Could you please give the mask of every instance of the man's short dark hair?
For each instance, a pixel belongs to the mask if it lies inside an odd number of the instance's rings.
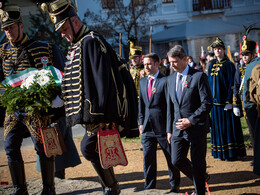
[[[167,54],[168,57],[179,57],[181,59],[187,56],[187,55],[184,49],[181,45],[176,45],[172,48],[171,48]]]
[[[144,55],[143,59],[146,58],[152,58],[154,62],[159,62],[160,60],[159,56],[155,53],[151,53]]]

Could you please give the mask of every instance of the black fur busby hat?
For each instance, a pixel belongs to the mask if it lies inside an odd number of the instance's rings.
[[[77,15],[77,9],[75,5],[73,4],[71,0],[55,0],[57,1],[51,0],[35,0],[34,2],[38,3],[36,4],[41,4],[41,9],[44,11],[48,11],[51,21],[54,23],[55,27],[56,32],[66,21],[69,18]]]
[[[20,7],[14,4],[8,4],[8,1],[0,1],[0,13],[1,29],[3,29],[16,23],[22,23],[22,16],[21,12]]]

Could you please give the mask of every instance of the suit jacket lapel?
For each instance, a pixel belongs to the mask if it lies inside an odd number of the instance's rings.
[[[182,95],[180,101],[180,105],[182,102],[184,97],[190,82],[191,82],[192,79],[191,74],[191,69],[190,67],[188,74],[186,78],[186,81],[184,81],[183,90]]]
[[[155,82],[153,86],[151,95],[149,103],[149,106],[153,100],[154,94],[154,92],[155,94],[158,87],[159,81],[159,79],[163,76],[159,71],[159,73],[156,80],[153,82]],[[148,90],[148,87],[147,88]],[[148,95],[147,96],[148,98]]]
[[[144,94],[145,101],[149,103],[148,94],[148,77],[146,77],[145,81],[144,85],[145,83],[145,96]]]
[[[177,98],[176,94],[177,96],[176,91],[176,80],[177,72],[172,73],[174,74],[173,77],[173,91],[174,97],[176,101],[177,102],[178,102]],[[169,93],[170,93],[170,92],[169,91]]]

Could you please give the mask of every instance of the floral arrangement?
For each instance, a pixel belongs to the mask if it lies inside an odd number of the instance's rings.
[[[48,109],[51,107],[52,101],[60,92],[59,82],[56,82],[57,79],[55,79],[53,73],[56,73],[50,70],[55,67],[48,67],[45,69],[39,70],[31,67],[30,71],[25,70],[17,74],[19,76],[13,75],[11,80],[18,80],[21,82],[17,86],[8,84],[7,79],[2,82],[3,87],[6,89],[1,97],[0,95],[0,101],[1,105],[7,108],[7,113],[12,113],[18,111],[27,113],[28,116],[37,115],[41,114],[48,113]],[[24,80],[24,75],[28,76]]]

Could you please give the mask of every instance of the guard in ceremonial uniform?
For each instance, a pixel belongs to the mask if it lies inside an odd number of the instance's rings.
[[[233,89],[234,83],[235,67],[233,63],[229,60],[225,53],[225,47],[224,43],[221,39],[217,37],[215,41],[210,45],[213,49],[215,55],[217,59],[213,60],[210,64],[208,73],[208,77],[209,83],[213,97],[213,108],[211,112],[212,125],[211,132],[211,149],[213,158],[218,158],[222,160],[236,160],[238,157],[242,157],[246,155],[246,153],[241,125],[239,117],[235,116],[232,109]]]
[[[244,47],[242,47],[242,51],[241,54],[247,63],[239,64],[237,67],[235,74],[234,80],[233,97],[233,111],[236,116],[240,117],[244,115],[246,121],[249,129],[249,133],[251,140],[253,147],[254,145],[254,132],[253,128],[249,122],[247,117],[243,106],[242,105],[242,95],[244,79],[245,71],[247,66],[250,61],[247,61],[248,55],[254,55],[255,51],[256,44],[254,41],[248,40],[244,40],[243,43]],[[254,161],[250,162],[250,165],[253,166],[253,162]]]
[[[141,56],[142,54],[142,47],[140,46],[135,46],[134,41],[132,38],[130,41],[130,53],[129,58],[131,59],[132,67],[130,70],[131,75],[133,79],[137,90],[137,94],[139,94],[139,83],[140,79],[148,75],[146,73],[144,70],[144,67]]]
[[[251,40],[247,40],[247,33],[251,30],[250,27],[249,27],[243,41],[242,46],[242,50],[243,60],[247,65],[245,72],[243,84],[242,97],[243,106],[248,120],[248,125],[251,126],[253,135],[254,143],[253,147],[254,151],[253,166],[253,172],[259,176],[260,176],[260,122],[260,118],[259,103],[256,104],[251,98],[252,95],[256,95],[258,98],[259,96],[260,95],[255,92],[258,90],[254,90],[250,91],[251,90],[250,83],[251,83],[253,79],[252,78],[253,75],[259,75],[259,68],[254,70],[255,66],[256,68],[260,66],[260,58],[256,56],[255,55],[256,42]],[[259,83],[259,79],[257,76],[258,81]],[[257,82],[257,80],[254,81]],[[258,85],[255,86],[258,87]]]
[[[60,31],[62,36],[68,41],[72,43],[67,56],[67,61],[63,77],[62,86],[62,97],[65,103],[66,118],[68,126],[73,126],[77,124],[82,124],[86,129],[86,133],[81,142],[81,150],[84,157],[91,162],[97,173],[101,182],[102,188],[104,194],[120,194],[120,189],[112,167],[104,169],[101,164],[98,151],[97,133],[105,123],[115,123],[123,126],[124,130],[120,132],[120,136],[133,137],[138,137],[139,133],[137,125],[137,95],[132,78],[127,68],[126,62],[119,56],[99,33],[89,30],[81,21],[77,15],[75,6],[71,1],[65,0],[57,0],[52,2],[47,2],[41,5],[42,9],[48,11],[51,19],[55,26],[55,29]]]
[[[22,22],[22,15],[18,6],[9,4],[5,4],[5,6],[1,8],[0,12],[1,16],[1,27],[9,41],[0,46],[1,70],[1,81],[5,79],[9,76],[20,72],[31,67],[41,69],[45,65],[53,65],[57,68],[62,71],[63,61],[62,55],[56,46],[35,41],[29,39],[27,35],[23,33],[24,24]],[[4,139],[5,137],[4,145],[13,184],[15,188],[13,194],[28,194],[25,177],[24,164],[21,152],[21,146],[24,136],[29,131],[36,150],[40,158],[40,163],[42,172],[43,189],[41,194],[46,195],[50,195],[55,194],[54,177],[54,157],[47,158],[44,152],[40,130],[33,117],[29,117],[24,113],[16,112],[12,114],[6,114],[4,126]]]

